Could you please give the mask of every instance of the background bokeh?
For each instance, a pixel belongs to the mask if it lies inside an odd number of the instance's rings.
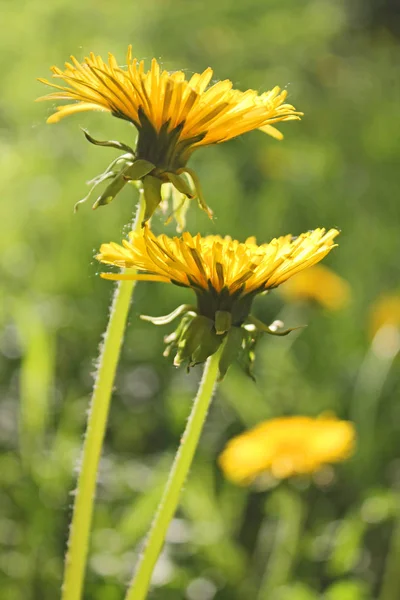
[[[129,42],[138,58],[158,57],[167,70],[183,69],[189,73],[213,66],[216,79],[230,78],[239,89],[265,90],[277,85],[289,90],[289,101],[305,113],[303,121],[280,125],[286,139],[280,143],[258,132],[194,154],[191,164],[201,176],[205,195],[217,218],[212,223],[193,205],[187,222],[190,232],[230,234],[242,240],[254,234],[260,241],[321,226],[341,228],[340,245],[324,262],[351,284],[352,303],[333,313],[319,307],[289,303],[277,292],[257,300],[254,313],[266,323],[282,317],[288,327],[308,322],[308,328],[291,337],[263,339],[259,345],[254,382],[232,366],[215,399],[185,491],[154,577],[151,599],[218,600],[273,599],[308,600],[397,600],[400,596],[400,416],[399,331],[385,328],[373,341],[370,322],[372,306],[382,294],[399,294],[399,166],[400,154],[399,11],[397,2],[318,0],[256,0],[187,2],[182,0],[68,2],[61,0],[14,3],[3,0],[1,4],[0,187],[1,355],[0,370],[0,593],[2,600],[54,600],[59,594],[75,477],[99,344],[105,328],[113,284],[98,278],[99,267],[93,257],[102,242],[122,239],[137,200],[134,189],[126,189],[111,205],[93,212],[88,202],[74,215],[72,205],[87,193],[85,182],[104,170],[115,156],[114,150],[93,147],[86,142],[78,126],[86,126],[95,138],[133,142],[134,129],[105,114],[81,114],[51,126],[44,123],[53,106],[33,100],[47,91],[35,77],[48,77],[51,64],[62,65],[72,53],[80,60],[91,51],[104,55],[111,50],[122,65]],[[189,290],[148,283],[137,286],[116,383],[101,467],[85,599],[116,600],[122,597],[182,432],[202,369],[177,370],[162,355],[165,330],[139,320],[140,313],[163,315],[190,298]],[[356,455],[347,463],[324,472],[313,481],[295,481],[266,489],[236,487],[224,480],[215,461],[227,439],[264,419],[283,414],[317,415],[328,410],[355,422],[359,438]],[[163,230],[163,217],[154,218],[154,229]]]

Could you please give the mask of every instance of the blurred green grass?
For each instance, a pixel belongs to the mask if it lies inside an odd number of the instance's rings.
[[[133,128],[102,114],[82,114],[52,126],[44,124],[52,106],[32,102],[47,91],[35,78],[48,76],[50,64],[62,65],[68,57],[112,51],[123,64],[128,43],[139,58],[158,57],[167,69],[184,69],[189,73],[213,66],[216,79],[230,78],[238,88],[265,90],[277,85],[289,90],[289,101],[306,114],[301,122],[281,125],[286,139],[281,143],[255,132],[221,146],[200,151],[191,161],[202,179],[205,195],[217,218],[212,223],[193,206],[187,227],[193,232],[230,234],[242,240],[254,234],[259,241],[320,226],[341,228],[340,245],[325,262],[352,284],[352,305],[338,313],[285,305],[278,293],[257,300],[255,313],[266,322],[284,314],[287,326],[309,323],[296,339],[266,339],[259,345],[254,383],[232,367],[214,403],[194,465],[155,576],[152,599],[237,600],[256,598],[281,522],[279,488],[264,492],[236,488],[221,479],[215,459],[229,437],[270,416],[335,410],[341,418],[354,418],[361,437],[356,457],[336,470],[332,480],[292,489],[301,496],[305,514],[295,556],[270,598],[349,600],[376,598],[396,600],[400,592],[400,576],[390,565],[399,550],[390,535],[398,518],[400,385],[398,356],[385,361],[371,346],[368,320],[371,303],[382,294],[398,291],[398,176],[400,127],[398,66],[400,50],[396,18],[370,4],[306,0],[187,3],[181,0],[140,3],[91,1],[75,5],[58,0],[51,3],[2,3],[0,130],[0,269],[2,290],[0,352],[0,480],[4,492],[0,500],[0,585],[2,600],[48,600],[58,597],[75,476],[98,347],[106,322],[113,284],[100,280],[94,254],[103,241],[122,239],[137,199],[126,189],[111,206],[93,212],[87,204],[74,216],[73,204],[86,194],[85,182],[104,169],[115,153],[88,145],[78,127],[85,126],[96,138],[132,142]],[[140,313],[165,314],[191,297],[185,289],[142,283],[137,289],[116,384],[100,476],[86,594],[86,599],[113,600],[122,596],[188,414],[200,371],[176,371],[162,355],[164,330],[138,320]],[[384,380],[376,392],[359,381],[365,367]],[[164,229],[161,216],[154,221],[156,231]]]

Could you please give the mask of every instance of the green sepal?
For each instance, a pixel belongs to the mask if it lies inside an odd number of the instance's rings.
[[[162,181],[158,178],[151,175],[146,175],[143,180],[143,190],[145,202],[145,210],[144,219],[142,223],[142,226],[151,218],[156,209],[162,201],[161,192]]]
[[[163,212],[166,214],[169,202],[172,205],[171,210],[166,218],[165,225],[169,224],[172,220],[174,218],[176,222],[176,229],[178,233],[182,232],[185,228],[186,224],[186,216],[189,206],[190,199],[186,196],[177,190],[175,186],[170,181],[163,184],[162,188]]]
[[[232,323],[232,316],[231,312],[218,310],[215,313],[215,327],[216,333],[220,335],[225,333],[229,331],[231,327]]]
[[[133,164],[132,160],[135,159],[131,153],[127,153],[118,157],[111,162],[103,173],[94,177],[94,178],[86,183],[91,186],[91,187],[87,195],[82,199],[77,202],[74,207],[74,212],[78,211],[79,205],[87,201],[96,187],[108,179],[115,179],[121,173],[121,169],[128,167]]]
[[[97,209],[100,205],[101,206],[109,204],[124,187],[129,180],[126,176],[129,170],[133,163],[128,163],[114,178],[113,180],[107,187],[92,206],[93,210]]]
[[[195,195],[197,198],[200,208],[206,212],[211,220],[213,216],[213,213],[206,203],[203,195],[201,186],[200,181],[195,171],[190,168],[186,167],[181,171],[188,174],[192,180],[194,188],[196,193]]]
[[[291,328],[285,330],[281,330],[283,323],[279,321],[276,321],[269,326],[265,325],[262,321],[250,315],[247,320],[247,323],[254,326],[260,331],[271,335],[278,336],[282,337],[287,335],[292,332],[306,327],[306,325],[299,326]],[[248,330],[251,331],[250,327]]]
[[[196,317],[196,313],[189,311],[182,318],[176,330],[167,336],[164,337],[164,341],[167,346],[166,347],[163,353],[163,357],[168,357],[172,349],[177,349],[179,341],[184,334],[192,320]]]
[[[232,326],[227,334],[224,346],[219,363],[219,381],[221,381],[225,375],[229,367],[238,357],[242,350],[245,333],[241,327]]]
[[[135,151],[129,146],[121,142],[117,141],[100,141],[93,138],[85,128],[81,128],[87,140],[94,145],[99,146],[106,147],[110,147],[127,152],[134,158],[135,156]]]
[[[142,320],[148,321],[155,325],[164,325],[169,323],[179,316],[184,313],[192,312],[194,317],[196,314],[196,307],[187,304],[183,304],[169,314],[164,316],[156,317],[149,316],[145,315],[139,315]]]
[[[106,170],[106,171],[89,182],[89,184],[93,184],[88,193],[85,197],[75,203],[74,208],[74,212],[77,212],[79,206],[87,201],[96,187],[106,180],[115,177],[115,172]]]
[[[138,159],[134,161],[134,162],[124,174],[125,178],[128,180],[137,181],[142,179],[155,169],[155,166],[150,162],[146,160],[142,159]]]
[[[165,174],[174,187],[182,194],[188,198],[193,199],[196,195],[185,178],[180,175],[170,172],[165,173]]]
[[[255,349],[260,333],[255,329],[250,332],[243,328],[244,333],[243,344],[243,351],[239,357],[240,363],[246,374],[254,381],[255,381],[253,370],[255,359]]]
[[[211,320],[201,315],[197,315],[188,325],[188,326],[184,332],[183,330],[178,341],[178,352],[174,360],[174,365],[178,366],[183,362],[187,360],[191,363],[192,362],[191,357],[201,343],[202,338],[210,331],[213,326],[213,324]]]
[[[189,204],[190,200],[185,196],[181,194],[172,186],[173,190],[172,197],[172,205],[173,215],[175,219],[176,223],[176,229],[179,234],[185,229],[186,225],[186,215],[189,208]]]
[[[217,335],[214,329],[212,327],[210,330],[206,330],[203,335],[200,343],[197,348],[192,354],[190,361],[189,366],[193,366],[197,364],[205,362],[207,358],[216,352],[221,344],[224,338],[224,336]]]
[[[188,364],[188,369],[196,364],[204,362],[208,357],[216,352],[224,338],[215,333],[214,325],[212,321],[206,317],[199,315],[194,318],[182,332],[177,342],[178,350],[174,360],[174,365],[178,366],[187,360]]]

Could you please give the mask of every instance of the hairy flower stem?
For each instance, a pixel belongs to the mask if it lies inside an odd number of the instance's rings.
[[[147,596],[152,574],[164,542],[169,525],[177,508],[182,488],[184,484],[194,456],[212,398],[218,373],[219,360],[224,343],[218,351],[207,359],[199,389],[189,418],[177,452],[158,508],[151,527],[145,548],[140,558],[135,575],[126,596],[126,600],[144,600]]]
[[[80,600],[82,592],[86,566],[92,517],[96,488],[98,467],[102,449],[114,380],[124,334],[132,295],[135,285],[135,281],[127,280],[118,282],[110,310],[109,320],[100,353],[92,398],[88,415],[86,431],[81,460],[67,550],[62,591],[62,600]],[[139,230],[143,219],[145,202],[141,193],[138,207],[133,226],[133,230]]]

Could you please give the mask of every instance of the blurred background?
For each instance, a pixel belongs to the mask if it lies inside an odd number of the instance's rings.
[[[213,223],[193,205],[187,218],[190,232],[229,234],[241,240],[252,234],[261,242],[289,232],[295,234],[320,226],[341,228],[339,247],[323,262],[350,285],[346,300],[333,307],[313,297],[300,300],[277,291],[256,301],[253,313],[267,323],[281,317],[289,328],[307,323],[309,327],[282,339],[265,336],[258,347],[254,383],[236,365],[230,369],[215,398],[183,497],[154,576],[151,599],[218,600],[270,599],[311,600],[397,600],[400,596],[400,375],[399,204],[398,181],[400,153],[399,6],[395,1],[286,0],[204,1],[162,0],[72,3],[61,0],[14,3],[3,0],[1,48],[2,91],[0,99],[0,268],[1,272],[0,399],[0,587],[2,600],[51,600],[58,598],[77,467],[99,343],[106,326],[113,284],[100,279],[94,255],[102,242],[123,239],[137,200],[134,188],[126,189],[111,205],[93,212],[88,202],[74,215],[73,204],[87,193],[86,181],[103,171],[116,155],[114,150],[88,145],[78,127],[85,126],[95,138],[133,142],[134,128],[105,114],[81,114],[51,126],[44,123],[54,107],[33,100],[48,92],[35,77],[48,77],[51,64],[62,66],[72,53],[81,61],[91,50],[104,56],[110,50],[124,65],[127,46],[132,43],[134,55],[148,62],[155,56],[167,70],[184,69],[188,75],[213,66],[216,80],[230,78],[237,88],[264,91],[278,85],[289,90],[289,101],[306,114],[302,121],[278,125],[286,139],[281,143],[257,131],[217,147],[199,150],[190,161],[201,179],[207,201],[216,214]],[[198,385],[201,368],[176,370],[163,355],[163,338],[175,324],[163,328],[138,320],[141,313],[161,315],[192,299],[189,291],[160,284],[138,284],[116,382],[101,468],[85,594],[86,600],[116,600],[121,598],[154,511]],[[229,438],[266,419],[281,415],[303,414],[315,416],[328,410],[354,422],[358,433],[357,453],[346,464],[326,469],[312,479],[240,488],[223,479],[216,460]],[[162,232],[164,216],[154,218],[154,230]]]

